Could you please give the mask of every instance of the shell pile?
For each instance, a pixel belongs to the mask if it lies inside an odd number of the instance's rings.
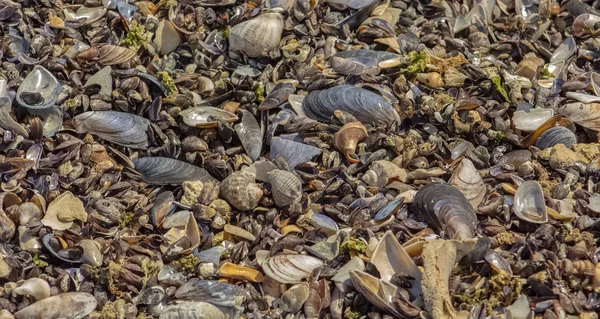
[[[600,307],[600,1],[573,0],[0,0],[0,318],[183,319],[361,319],[365,318],[480,319],[599,319]]]

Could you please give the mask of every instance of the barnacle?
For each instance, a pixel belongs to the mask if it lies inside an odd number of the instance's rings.
[[[129,30],[123,43],[132,49],[137,50],[146,40],[146,33],[144,25],[139,24],[134,20],[129,27]]]
[[[174,94],[178,93],[178,90],[173,79],[172,78],[168,73],[168,72],[163,71],[161,72],[157,72],[156,76],[159,81],[167,88],[170,93],[170,94]]]
[[[360,254],[365,253],[367,247],[366,243],[365,243],[359,239],[352,237],[346,241],[341,244],[341,248],[342,250],[351,254]]]

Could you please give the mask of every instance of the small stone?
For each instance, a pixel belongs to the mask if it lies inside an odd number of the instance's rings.
[[[181,204],[188,206],[190,206],[198,202],[198,198],[202,191],[204,183],[200,181],[185,181],[183,185],[184,194],[181,199]]]

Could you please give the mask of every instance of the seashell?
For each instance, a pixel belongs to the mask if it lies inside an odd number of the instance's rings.
[[[42,244],[38,238],[37,234],[36,234],[30,229],[24,226],[19,226],[17,229],[18,233],[19,245],[21,249],[26,251],[33,252],[37,252],[42,246]]]
[[[539,183],[535,181],[525,181],[520,184],[514,196],[514,201],[513,208],[516,216],[525,221],[533,223],[542,224],[548,222],[548,218],[543,190]]]
[[[117,9],[119,13],[127,22],[131,22],[134,14],[137,9],[135,6],[130,4],[126,2],[119,2],[117,5]]]
[[[600,16],[594,14],[584,13],[577,16],[574,20],[572,24],[572,28],[574,35],[578,35],[578,36],[595,32],[595,25],[600,22]]]
[[[167,242],[169,245],[164,254],[164,258],[169,259],[179,256],[191,254],[200,244],[201,240],[200,230],[192,212],[188,212],[188,221],[184,227],[175,227],[170,229],[165,235]]]
[[[197,278],[192,278],[177,289],[175,296],[177,299],[186,300],[205,301],[218,306],[241,306],[245,298],[245,294],[244,290],[237,286],[232,284],[211,280],[201,280]]]
[[[540,68],[544,64],[544,60],[538,57],[531,56],[521,60],[517,66],[517,69],[515,70],[515,74],[521,76],[525,77],[533,81],[536,77]]]
[[[503,257],[501,256],[497,253],[493,251],[491,251],[486,254],[484,258],[488,263],[492,269],[494,269],[497,273],[502,274],[508,274],[506,275],[512,276],[513,274],[510,263]]]
[[[49,297],[34,303],[14,313],[15,319],[46,318],[59,318],[80,319],[87,316],[96,308],[97,304],[96,298],[92,294],[81,292],[69,292]]]
[[[128,48],[119,46],[111,45],[106,44],[106,45],[101,46],[98,50],[97,62],[102,65],[106,66],[119,64],[124,63],[128,61],[136,55],[136,52]]]
[[[351,122],[344,125],[338,132],[334,134],[334,144],[336,148],[340,151],[344,153],[345,157],[349,162],[353,163],[357,163],[361,160],[355,158],[355,151],[358,143],[362,141],[368,137],[368,133],[366,127],[362,123],[358,122]]]
[[[346,264],[341,267],[331,279],[341,291],[346,292],[351,288],[353,288],[353,284],[352,280],[350,276],[350,271],[355,270],[364,271],[365,267],[364,261],[358,256],[353,256]]]
[[[526,319],[531,317],[530,315],[532,312],[530,303],[526,295],[520,294],[514,303],[507,308],[509,314],[510,312],[510,318],[519,319]]]
[[[263,274],[256,270],[238,265],[229,262],[225,262],[219,269],[219,276],[229,278],[248,281],[253,282],[263,282],[264,278]]]
[[[238,120],[238,117],[234,114],[224,110],[218,108],[206,106],[198,106],[200,107],[195,107],[184,110],[178,114],[182,117],[184,123],[189,126],[193,127],[206,128],[210,128],[217,127],[218,121],[222,121],[228,123],[232,123]]]
[[[38,65],[36,65],[23,81],[17,91],[16,99],[19,104],[31,110],[39,110],[51,108],[55,105],[59,93],[61,89],[61,85],[53,74],[43,67]],[[22,98],[29,93],[34,93],[39,95],[39,103],[33,104],[29,104]]]
[[[89,25],[99,20],[105,16],[107,12],[107,9],[102,7],[96,7],[88,8],[90,7],[81,6],[76,12],[66,9],[62,10],[67,21],[76,21],[81,19],[85,19],[84,25]]]
[[[265,54],[277,48],[279,44],[283,30],[283,17],[278,13],[265,13],[253,19],[242,22],[232,27],[229,33],[229,50],[235,52],[242,52],[250,58],[255,58]]]
[[[391,231],[387,231],[379,242],[371,258],[370,262],[376,267],[380,274],[380,278],[385,281],[390,281],[396,273],[404,273],[415,279],[410,290],[411,295],[415,298],[421,294],[421,273],[412,259],[398,241]]]
[[[165,217],[173,212],[177,208],[173,205],[174,197],[173,192],[168,191],[164,191],[159,194],[154,201],[153,205],[150,211],[150,218],[153,225],[157,226],[161,226],[162,223]]]
[[[76,197],[71,192],[67,191],[57,197],[50,203],[42,221],[41,221],[43,225],[50,227],[55,230],[65,230],[70,228],[73,224],[74,220],[78,220],[83,222],[87,221],[87,213],[83,205],[83,202]]]
[[[351,58],[372,58],[376,59],[378,63],[384,62],[385,61],[399,59],[400,55],[395,53],[384,51],[379,51],[367,49],[360,49],[358,50],[349,50],[341,51],[335,54],[335,57],[346,58],[344,59]]]
[[[253,235],[249,232],[239,227],[228,224],[227,223],[224,227],[224,229],[225,233],[242,238],[248,240],[252,242],[256,239],[254,235]]]
[[[14,296],[18,295],[31,296],[37,301],[47,298],[51,296],[50,286],[47,281],[39,278],[30,278],[21,284],[12,291]]]
[[[0,97],[0,127],[7,130],[11,130],[18,134],[28,139],[29,135],[27,131],[23,126],[13,119],[11,115],[11,111],[12,107],[10,99],[7,97]]]
[[[334,234],[338,232],[338,226],[336,222],[326,215],[316,213],[311,215],[311,219],[310,221],[313,226],[313,227],[324,230],[329,234]]]
[[[466,198],[471,204],[473,208],[477,208],[484,198],[486,194],[486,188],[482,178],[472,162],[468,158],[463,158],[459,164],[455,169],[448,183],[456,188],[464,194]]]
[[[600,97],[600,73],[594,72],[593,71],[590,75],[590,81],[594,92],[597,97]],[[0,95],[1,97],[1,92]]]
[[[428,73],[418,73],[416,76],[416,80],[432,88],[439,88],[445,86],[445,84],[443,80],[441,75],[437,72],[430,72]]]
[[[302,182],[294,173],[283,170],[276,169],[269,172],[267,175],[272,188],[272,194],[275,204],[280,207],[288,206],[298,202],[302,196]]]
[[[158,49],[158,53],[161,55],[166,55],[172,52],[180,45],[182,40],[181,36],[175,27],[173,23],[165,19],[160,22],[156,30],[154,38],[154,43]]]
[[[89,111],[75,116],[73,120],[73,124],[79,133],[89,133],[97,135],[101,138],[108,141],[119,145],[136,149],[148,148],[148,130],[150,123],[147,119],[133,114],[123,112],[111,111]]]
[[[255,179],[255,175],[247,171],[238,171],[228,176],[220,185],[220,194],[226,201],[237,209],[244,211],[252,210],[257,206],[263,194],[263,192],[259,186],[254,183]]]
[[[102,266],[103,259],[103,255],[101,251],[102,249],[102,245],[96,241],[88,239],[84,239],[79,242],[78,246],[80,246],[83,250],[82,262],[93,266],[98,267]]]
[[[530,132],[534,131],[541,125],[548,120],[554,116],[554,111],[551,109],[534,108],[528,111],[530,112],[520,111],[516,111],[513,115],[512,120],[515,127],[518,130],[526,132]]]
[[[557,126],[547,130],[543,133],[539,137],[536,142],[536,147],[543,150],[555,146],[553,145],[562,144],[567,147],[571,147],[572,145],[577,143],[577,137],[572,131],[565,127],[561,126]]]
[[[333,71],[340,74],[347,75],[357,75],[365,73],[370,68],[378,64],[378,60],[373,57],[365,57],[343,58],[335,56],[331,58],[331,66]]]
[[[579,102],[566,104],[558,108],[558,112],[574,122],[586,128],[597,131],[600,131],[600,103],[584,103]]]
[[[284,158],[291,169],[294,169],[298,164],[310,161],[311,160],[322,153],[322,149],[309,145],[286,139],[283,139],[279,137],[273,137],[271,141],[270,150],[270,156],[271,160],[275,160],[278,156]]]
[[[284,312],[297,313],[302,307],[308,298],[309,294],[309,285],[306,281],[292,286],[281,296],[279,305]]]
[[[171,184],[176,185],[181,184],[186,181],[194,181],[198,180],[203,182],[214,181],[216,180],[203,168],[198,167],[185,162],[174,159],[162,157],[147,157],[134,160],[135,168],[142,176],[142,178],[146,183],[161,185]]]
[[[579,102],[586,103],[600,102],[600,96],[592,95],[588,94],[569,91],[570,92],[566,92],[565,96],[568,98],[575,100]]]
[[[476,213],[472,206],[462,193],[457,189],[450,185],[442,183],[431,183],[420,188],[415,196],[413,207],[415,214],[423,219],[436,231],[444,233],[444,237],[449,238],[473,238],[477,222]]]
[[[261,103],[258,108],[260,110],[267,110],[275,108],[280,106],[287,101],[290,94],[294,93],[295,89],[295,84],[288,82],[279,82],[269,93]]]
[[[303,312],[307,318],[319,318],[322,309],[328,306],[330,301],[331,295],[328,282],[324,279],[319,280],[311,282],[309,286],[309,294],[307,299],[303,307]]]
[[[134,299],[135,305],[155,305],[159,304],[164,300],[165,296],[165,290],[162,286],[156,285],[158,286],[152,286],[147,288],[140,292],[140,294]]]
[[[577,49],[577,44],[572,36],[568,36],[554,52],[550,59],[550,63],[553,63],[561,61],[565,61],[571,57],[575,53]]]
[[[341,238],[337,234],[330,236],[327,240],[323,240],[311,246],[305,246],[305,250],[311,254],[316,256],[327,261],[331,261],[332,260],[339,255],[340,246]]]
[[[272,278],[280,283],[297,284],[303,279],[309,277],[314,269],[323,265],[323,262],[319,259],[311,256],[303,255],[291,255],[281,254],[266,259],[261,265],[265,273],[268,277]]]
[[[185,301],[180,303],[169,305],[160,313],[159,319],[230,319],[239,317],[238,311],[232,307],[225,307],[214,305],[210,303],[202,301]]]
[[[357,291],[361,293],[364,298],[376,307],[398,318],[403,318],[404,316],[398,311],[394,305],[393,298],[396,297],[397,291],[397,287],[387,281],[381,280],[365,272],[358,270],[353,270],[349,272],[353,285]]]
[[[312,119],[326,123],[333,123],[332,117],[337,109],[352,115],[361,122],[373,124],[383,123],[388,125],[395,121],[399,123],[399,117],[391,104],[381,96],[366,89],[348,85],[341,85],[329,89],[310,92],[302,102],[302,109],[306,116]]]
[[[235,125],[235,130],[246,152],[250,158],[254,161],[256,161],[260,155],[262,150],[262,133],[259,125],[254,116],[249,111],[242,110],[242,118],[241,122]]]
[[[100,85],[100,93],[109,97],[112,92],[113,88],[112,69],[109,65],[100,70],[90,77],[88,79],[84,85],[84,87],[88,87],[94,85]]]
[[[67,245],[62,238],[51,233],[48,233],[42,237],[42,243],[45,248],[56,258],[62,261],[69,263],[82,263],[83,250],[82,247],[69,247],[65,248]]]

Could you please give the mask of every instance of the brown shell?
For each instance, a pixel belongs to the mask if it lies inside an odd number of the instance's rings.
[[[273,200],[277,206],[282,207],[290,205],[300,200],[302,193],[302,182],[294,173],[283,170],[277,170],[279,169],[270,171],[267,175],[272,187]]]
[[[111,45],[104,45],[99,49],[98,54],[98,63],[105,65],[114,65],[123,63],[128,61],[136,55],[136,52],[128,48],[119,46]]]
[[[334,136],[334,145],[339,151],[343,152],[347,160],[352,163],[356,163],[360,161],[352,157],[355,153],[356,148],[358,143],[362,141],[368,137],[368,133],[366,127],[362,123],[358,122],[351,122],[344,125]]]
[[[220,193],[227,202],[239,210],[246,211],[253,209],[258,205],[259,201],[263,194],[263,193],[259,186],[255,182],[255,174],[245,171],[238,171],[227,177],[220,185]]]

